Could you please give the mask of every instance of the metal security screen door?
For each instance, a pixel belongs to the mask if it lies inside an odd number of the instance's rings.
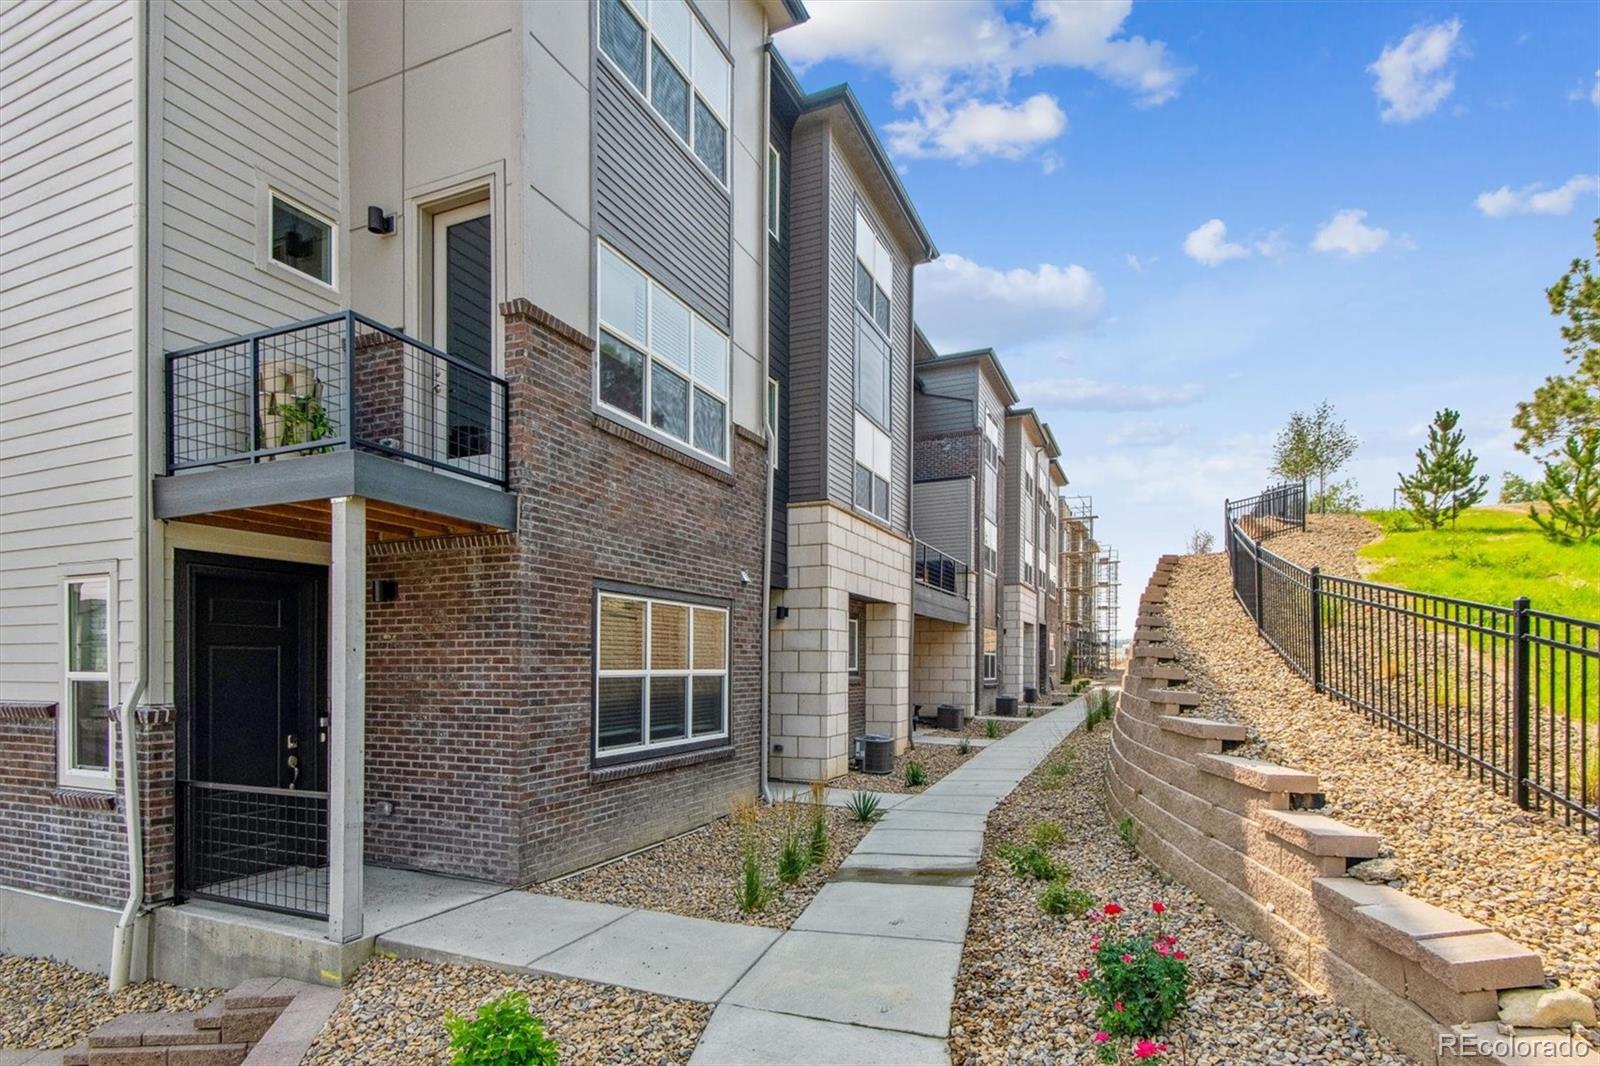
[[[434,343],[453,360],[484,373],[494,372],[494,296],[492,224],[487,201],[433,215],[433,305]],[[439,363],[434,382],[436,434],[432,435],[441,458],[452,460],[481,460],[488,471],[491,429],[495,414],[488,378]]]
[[[320,567],[182,552],[177,557],[177,635],[178,785],[182,843],[180,893],[320,917],[326,910],[327,799],[325,780],[326,571]]]

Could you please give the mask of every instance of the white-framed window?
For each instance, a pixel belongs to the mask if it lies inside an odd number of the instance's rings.
[[[982,680],[986,682],[993,682],[997,680],[997,654],[991,651],[983,653]]]
[[[685,0],[598,0],[599,47],[697,159],[726,187],[728,132],[731,110],[731,63]]]
[[[781,384],[774,378],[769,377],[767,384],[767,422],[769,437],[770,462],[774,470],[780,468],[781,448],[781,440],[780,435],[782,412]]]
[[[885,521],[889,521],[891,476],[894,467],[892,441],[888,433],[858,409],[855,415],[855,462],[853,474],[852,501],[856,508]]]
[[[728,455],[730,354],[729,338],[603,241],[599,246],[599,309],[600,337],[596,386],[599,404],[722,464]]]
[[[112,787],[116,733],[113,720],[116,692],[114,636],[116,632],[114,574],[107,571],[66,576],[61,583],[63,650],[63,696],[58,711],[58,774],[61,785],[105,790]]]
[[[776,147],[769,144],[767,158],[767,227],[769,235],[776,240],[781,240],[781,156]]]
[[[728,611],[721,607],[639,595],[599,591],[596,600],[595,756],[601,758],[639,753],[728,737],[729,668]]]
[[[997,471],[992,467],[985,473],[983,491],[984,514],[986,521],[993,522],[997,520],[998,514],[998,484],[999,480]]]
[[[878,238],[858,208],[856,215],[855,297],[857,306],[855,399],[857,408],[885,431],[890,431],[893,388],[890,324],[891,320],[889,293],[892,289],[893,263],[889,250]]]
[[[266,234],[268,259],[277,265],[330,287],[335,285],[335,254],[336,227],[332,220],[275,189],[268,189],[267,223],[270,231]]]
[[[853,675],[861,673],[861,617],[850,617],[849,622],[848,657],[848,672]]]
[[[983,548],[983,564],[986,573],[993,574],[997,573],[997,552],[993,547],[986,545]]]

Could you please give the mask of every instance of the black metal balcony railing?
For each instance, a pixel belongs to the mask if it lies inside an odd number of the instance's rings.
[[[915,542],[914,571],[916,582],[966,599],[968,595],[968,571],[967,565],[919,540]]]
[[[504,379],[349,310],[166,355],[167,472],[260,462],[353,448],[382,454],[504,487],[508,484],[507,391]]]

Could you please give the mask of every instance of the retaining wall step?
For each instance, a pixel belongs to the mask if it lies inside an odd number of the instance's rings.
[[[1152,642],[1143,642],[1134,644],[1130,654],[1131,661],[1143,660],[1160,661],[1169,661],[1178,659],[1178,652],[1172,645]]]
[[[1201,772],[1224,778],[1251,789],[1264,792],[1299,793],[1315,792],[1320,789],[1317,775],[1291,769],[1266,761],[1228,755],[1206,753],[1196,756],[1195,764]]]
[[[1201,703],[1201,698],[1198,692],[1189,689],[1152,687],[1143,694],[1151,704],[1159,706],[1196,707]]]
[[[1163,715],[1158,718],[1157,723],[1164,731],[1195,738],[1228,742],[1244,742],[1247,738],[1246,728],[1241,724],[1181,715]]]
[[[1451,938],[1488,931],[1482,924],[1455,913],[1407,896],[1404,901],[1360,907],[1353,912],[1352,921],[1359,931],[1394,953],[1416,962],[1422,962],[1421,942],[1442,938]]]
[[[1141,664],[1130,667],[1128,676],[1144,679],[1174,681],[1184,682],[1191,680],[1191,676],[1185,667],[1168,662]]]
[[[1545,978],[1541,959],[1538,954],[1497,932],[1483,930],[1475,933],[1430,938],[1417,942],[1418,960],[1423,969],[1455,992],[1464,992],[1540,986]]]
[[[1352,877],[1340,877],[1315,879],[1311,885],[1314,901],[1348,921],[1352,920],[1355,911],[1358,907],[1398,903],[1412,898],[1405,893],[1385,885],[1367,883]]]
[[[1263,811],[1262,824],[1267,833],[1316,856],[1351,858],[1372,858],[1378,855],[1381,840],[1378,836],[1323,815],[1300,811],[1274,811]]]

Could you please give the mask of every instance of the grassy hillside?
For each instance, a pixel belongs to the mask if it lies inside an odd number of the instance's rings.
[[[1384,529],[1383,538],[1361,548],[1358,553],[1368,566],[1367,579],[1430,593],[1507,606],[1518,596],[1527,595],[1535,609],[1579,618],[1600,620],[1600,544],[1563,546],[1546,539],[1522,508],[1480,508],[1463,513],[1454,529],[1424,530],[1404,512],[1374,510],[1366,515]]]

